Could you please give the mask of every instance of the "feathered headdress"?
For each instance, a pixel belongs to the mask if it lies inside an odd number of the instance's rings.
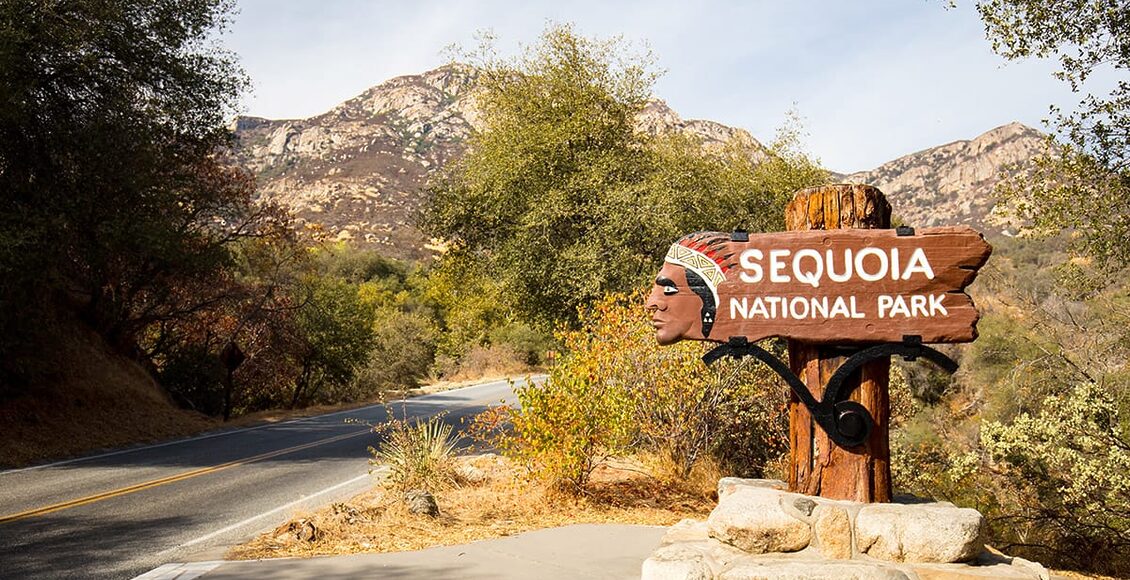
[[[684,267],[693,271],[706,282],[714,298],[715,305],[719,304],[717,288],[726,278],[726,273],[735,266],[731,259],[734,254],[725,252],[730,239],[729,235],[717,232],[696,232],[685,236],[670,246],[664,261]]]

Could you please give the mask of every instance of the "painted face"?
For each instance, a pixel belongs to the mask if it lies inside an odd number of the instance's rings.
[[[656,340],[661,345],[668,345],[693,336],[702,337],[701,313],[704,302],[689,288],[685,267],[665,262],[656,278],[654,287],[646,303],[646,308],[651,316],[652,324],[656,331]]]

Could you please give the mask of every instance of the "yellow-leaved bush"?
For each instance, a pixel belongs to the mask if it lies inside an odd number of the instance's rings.
[[[698,461],[712,455],[732,474],[759,475],[787,449],[784,389],[768,371],[754,362],[721,361],[710,368],[700,360],[706,349],[702,343],[684,342],[662,348],[657,344],[643,308],[644,296],[638,293],[631,295],[609,295],[581,314],[579,330],[558,332],[564,353],[543,385],[528,384],[516,388],[520,408],[497,409],[479,418],[478,427],[493,434],[490,441],[512,458],[524,463],[538,479],[577,490],[583,489],[594,469],[609,458],[639,451],[658,452],[677,468],[668,477],[687,478]],[[510,430],[491,429],[508,421]]]

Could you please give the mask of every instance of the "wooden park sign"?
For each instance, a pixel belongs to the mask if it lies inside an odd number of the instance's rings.
[[[657,312],[654,322],[661,344],[686,339],[726,342],[740,336],[751,342],[774,336],[824,344],[899,342],[906,336],[916,336],[925,343],[968,342],[975,338],[978,315],[969,296],[961,291],[971,282],[992,251],[981,235],[968,227],[941,227],[918,230],[817,230],[756,235],[741,233],[698,233],[686,236],[671,246],[656,282],[666,308]]]
[[[888,372],[890,354],[930,358],[952,372],[953,361],[922,343],[955,343],[975,340],[978,313],[965,290],[992,251],[981,235],[969,227],[889,228],[890,206],[877,188],[859,185],[837,185],[799,191],[785,213],[790,232],[763,234],[701,232],[684,236],[670,247],[647,303],[660,345],[687,339],[724,343],[705,357],[708,363],[723,356],[756,356],[783,376],[793,389],[790,407],[790,490],[814,495],[861,501],[890,501]],[[789,366],[753,343],[772,336],[789,339]]]

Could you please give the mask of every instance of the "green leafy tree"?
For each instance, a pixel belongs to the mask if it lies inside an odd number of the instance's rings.
[[[1061,66],[1056,76],[1069,84],[1074,92],[1084,94],[1074,112],[1065,113],[1054,106],[1052,112],[1061,140],[1049,143],[1048,152],[1034,161],[1028,171],[1006,182],[1001,190],[1038,232],[1055,233],[1068,228],[1078,233],[1076,249],[1097,259],[1100,265],[1118,268],[1130,264],[1130,247],[1125,242],[1130,232],[1130,82],[1125,77],[1130,68],[1130,4],[1124,0],[986,0],[977,5],[994,50],[1008,59],[1057,57]],[[1106,95],[1087,93],[1093,73],[1105,69],[1114,70],[1117,80]]]
[[[304,305],[297,310],[296,320],[304,341],[298,357],[299,373],[290,403],[293,408],[306,400],[312,400],[320,395],[329,396],[328,391],[350,387],[358,370],[368,359],[374,341],[373,330],[375,311],[361,300],[356,286],[337,278],[314,276],[306,281]]]
[[[630,291],[651,275],[668,244],[682,234],[695,230],[741,228],[754,230],[781,227],[784,196],[798,188],[824,181],[826,175],[813,164],[783,157],[765,173],[737,145],[709,154],[693,139],[669,135],[652,136],[637,128],[637,116],[647,105],[655,75],[648,55],[631,55],[622,42],[583,39],[569,26],[550,26],[536,45],[516,60],[498,59],[487,48],[471,58],[478,71],[478,102],[485,128],[471,137],[468,153],[433,184],[422,222],[427,231],[448,241],[452,250],[445,259],[461,270],[483,272],[497,290],[501,308],[513,317],[548,330],[557,321],[577,322],[577,307],[591,303],[608,291]]]
[[[11,1],[0,4],[0,216],[0,324],[4,336],[19,336],[14,326],[61,301],[79,311],[88,322],[123,352],[139,355],[138,338],[155,325],[197,314],[230,298],[231,241],[244,237],[265,235],[280,228],[279,215],[252,205],[253,181],[244,173],[226,166],[219,154],[230,138],[224,121],[234,110],[246,81],[231,57],[212,42],[234,4],[228,0],[129,1],[125,0],[71,0],[46,2]]]
[[[463,251],[454,251],[446,254],[432,267],[420,282],[422,301],[434,309],[439,320],[439,334],[437,338],[437,350],[439,355],[447,357],[461,357],[472,347],[487,342],[491,329],[504,326],[511,313],[501,302],[501,288],[495,277],[488,271],[486,259]]]

